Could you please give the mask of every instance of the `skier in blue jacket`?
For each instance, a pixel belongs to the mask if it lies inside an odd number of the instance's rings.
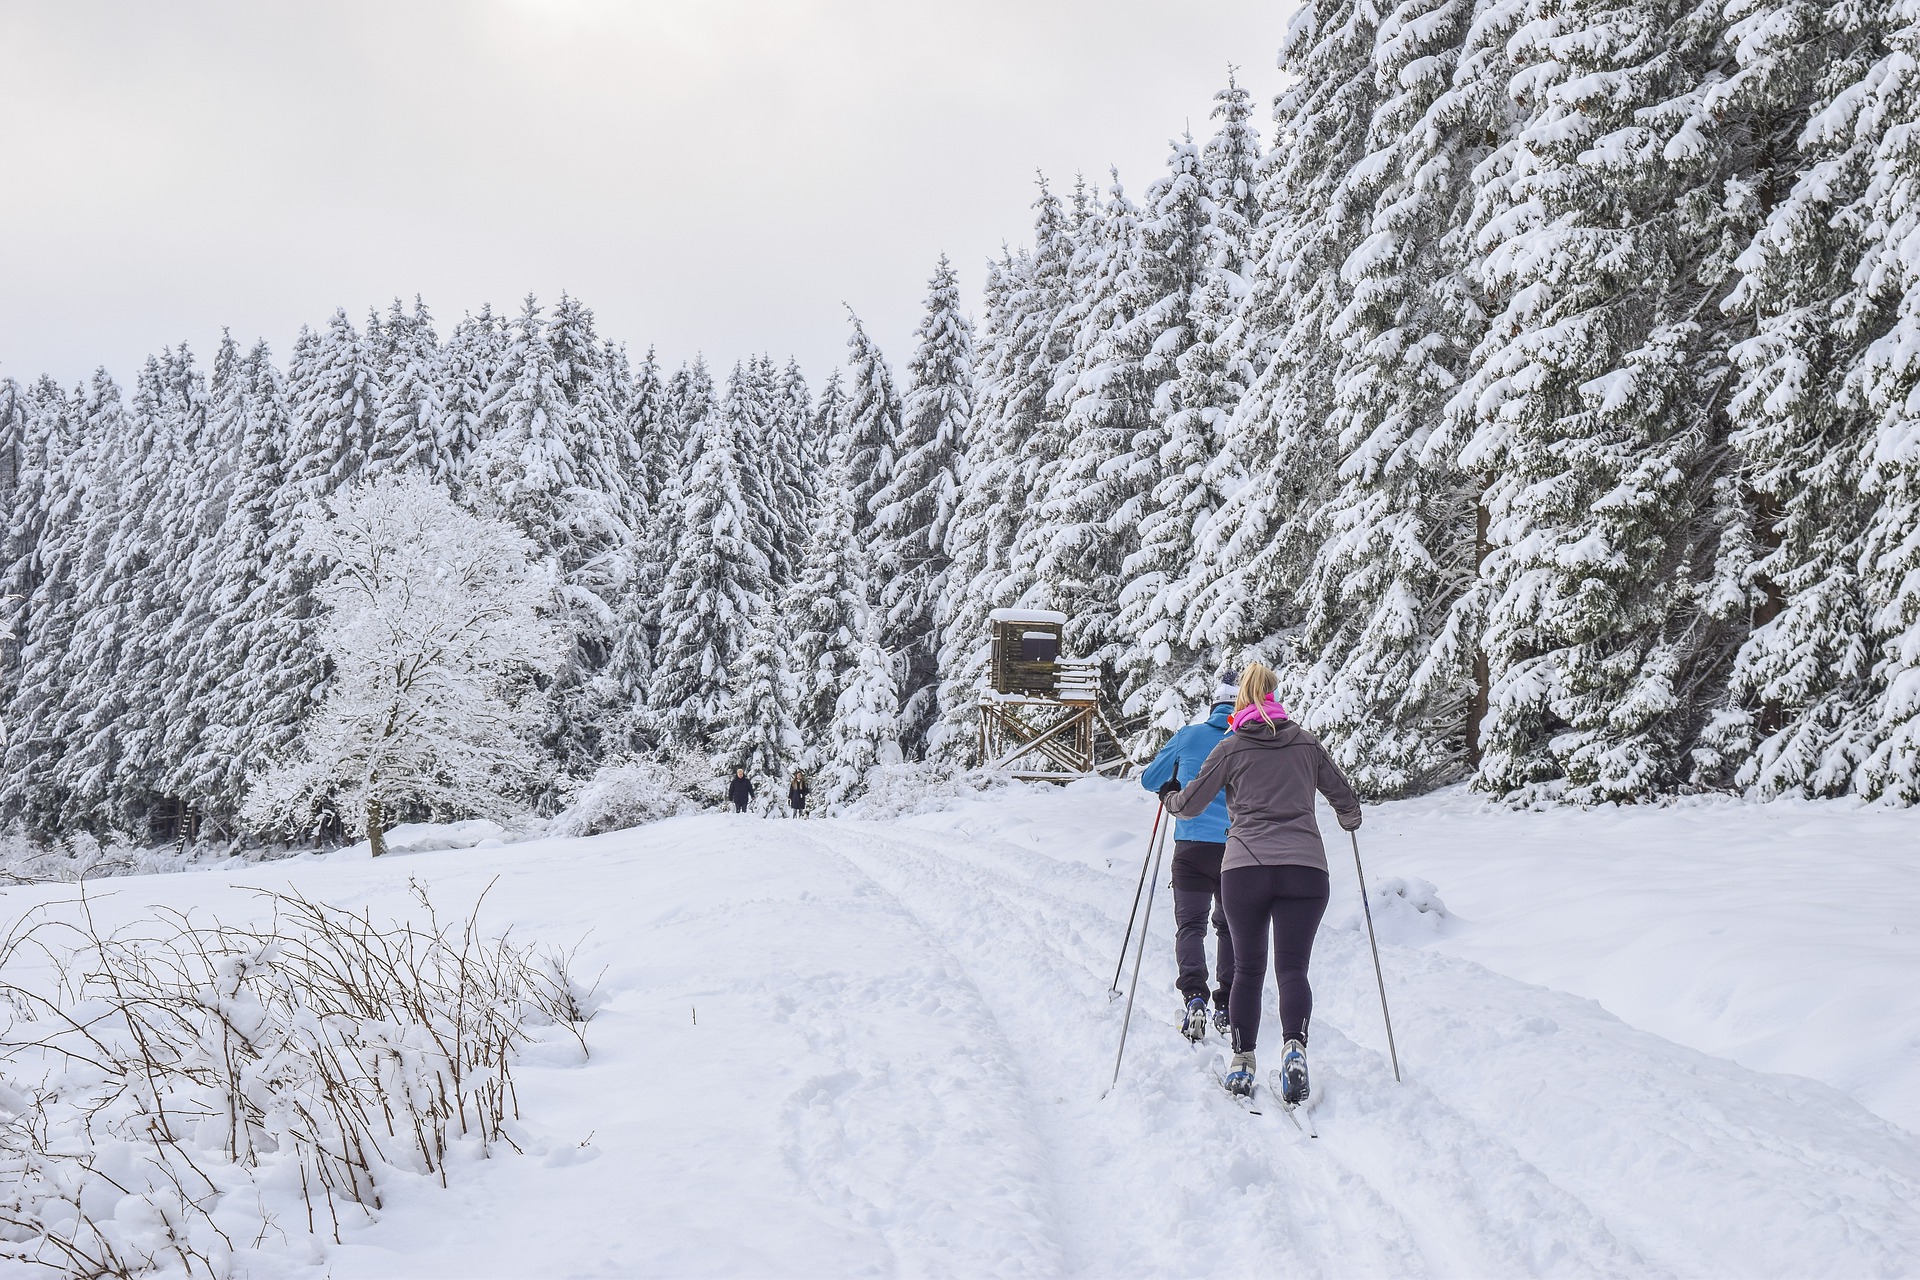
[[[1205,943],[1207,921],[1210,911],[1216,939],[1216,959],[1213,1022],[1222,1036],[1228,1034],[1228,1004],[1234,969],[1233,946],[1220,896],[1220,878],[1229,821],[1224,791],[1198,815],[1179,819],[1174,830],[1175,845],[1172,872],[1179,991],[1185,1003],[1181,1030],[1191,1039],[1200,1040],[1206,1032],[1208,988]],[[1157,793],[1171,780],[1191,781],[1226,734],[1237,691],[1235,673],[1222,674],[1208,719],[1178,730],[1140,776],[1143,788]]]

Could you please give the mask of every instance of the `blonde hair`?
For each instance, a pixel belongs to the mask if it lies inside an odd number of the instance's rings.
[[[1261,662],[1253,661],[1248,664],[1241,674],[1236,692],[1235,715],[1251,705],[1260,708],[1262,704],[1273,696],[1277,688],[1277,677],[1275,672]],[[1258,712],[1263,720],[1272,723],[1271,717],[1261,708]]]

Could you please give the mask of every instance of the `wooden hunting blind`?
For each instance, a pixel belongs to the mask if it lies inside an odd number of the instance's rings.
[[[1015,778],[1063,781],[1125,767],[1128,761],[1098,706],[1100,679],[1096,661],[1062,656],[1066,615],[1051,611],[999,609],[988,615],[991,637],[990,688],[981,699],[981,761],[988,770],[1010,772]]]

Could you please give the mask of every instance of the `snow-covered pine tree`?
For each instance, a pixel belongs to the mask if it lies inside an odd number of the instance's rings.
[[[224,332],[213,363],[206,403],[176,443],[176,463],[170,472],[169,521],[183,558],[173,566],[177,612],[164,645],[169,658],[162,668],[162,756],[166,763],[165,789],[187,812],[204,818],[214,797],[201,783],[218,772],[211,757],[225,745],[208,740],[209,717],[216,703],[211,694],[228,675],[228,665],[240,656],[229,644],[230,619],[222,614],[219,587],[220,538],[240,468],[247,382],[243,359],[230,334]]]
[[[12,468],[14,476],[0,583],[0,695],[6,729],[0,748],[0,815],[23,823],[28,832],[44,838],[58,833],[63,801],[63,760],[68,744],[57,734],[62,686],[58,667],[77,635],[79,561],[85,545],[84,509],[92,443],[82,435],[81,391],[69,398],[45,376],[26,389],[21,401],[22,426]]]
[[[1090,280],[1099,257],[1089,240],[1098,227],[1078,189],[1072,210],[1065,208],[1042,177],[1035,203],[1034,247],[1004,274],[1010,325],[982,387],[982,405],[996,421],[1008,470],[1006,485],[1017,526],[1008,554],[1008,572],[998,589],[1026,607],[1067,610],[1071,623],[1080,580],[1048,560],[1057,545],[1046,504],[1058,485],[1071,446],[1058,389],[1073,354],[1076,328],[1085,311],[1079,285]]]
[[[871,550],[877,604],[883,614],[882,642],[901,659],[899,737],[909,754],[921,754],[935,713],[938,642],[936,612],[950,563],[946,542],[958,494],[957,453],[968,429],[974,399],[972,326],[962,308],[957,279],[944,254],[931,278],[908,374],[895,467],[887,485],[875,495]]]
[[[64,793],[60,825],[98,832],[130,830],[135,822],[119,805],[115,782],[125,752],[127,687],[120,682],[137,640],[137,623],[130,606],[128,571],[135,567],[124,560],[119,530],[129,478],[139,470],[149,441],[130,423],[118,386],[103,368],[91,378],[77,412],[79,438],[92,442],[86,498],[82,516],[82,547],[76,569],[75,629],[87,642],[69,646],[59,660],[59,714],[51,735],[62,743],[56,786]]]
[[[1151,417],[1151,389],[1140,367],[1140,351],[1131,345],[1129,283],[1139,275],[1139,215],[1121,188],[1116,173],[1110,199],[1105,206],[1077,197],[1066,301],[1053,323],[1068,345],[1048,394],[1048,419],[1030,441],[1024,474],[1033,486],[1010,558],[1029,582],[1021,602],[1068,612],[1067,645],[1076,654],[1111,662],[1119,651],[1115,601],[1122,587],[1122,563],[1137,541],[1139,474],[1131,465],[1135,439]]]
[[[749,619],[737,669],[726,690],[722,722],[716,735],[715,757],[724,762],[728,771],[744,767],[751,776],[780,777],[799,756],[803,743],[795,721],[796,683],[790,665],[790,637],[775,593],[769,592],[757,613]]]
[[[325,331],[315,334],[303,328],[295,343],[286,380],[293,426],[288,483],[294,487],[299,508],[317,514],[327,498],[360,475],[371,448],[382,402],[379,365],[370,339],[356,331],[343,310],[336,310]]]
[[[778,584],[790,576],[785,540],[786,523],[776,490],[785,466],[773,456],[777,447],[771,387],[758,360],[737,361],[730,373],[721,409],[728,420],[730,434],[739,444],[740,476],[742,505],[749,518],[749,535],[769,567],[769,581]]]
[[[324,702],[302,728],[297,752],[270,763],[254,777],[241,816],[257,829],[311,831],[322,816],[336,813],[350,830],[368,832],[375,855],[383,851],[383,825],[409,809],[440,820],[471,815],[506,817],[517,809],[541,775],[541,758],[529,740],[542,718],[528,675],[551,669],[561,661],[566,641],[541,615],[554,601],[554,582],[530,541],[505,522],[464,512],[444,490],[415,472],[360,486],[329,501],[329,519],[306,523],[302,547],[331,571],[317,593],[327,612],[322,639],[336,676]]]
[[[1229,330],[1244,287],[1250,229],[1244,197],[1259,151],[1249,136],[1247,95],[1232,83],[1216,97],[1223,128],[1206,146],[1216,176],[1189,141],[1175,144],[1167,175],[1150,191],[1138,265],[1130,284],[1128,346],[1139,354],[1140,376],[1152,393],[1148,421],[1133,441],[1133,485],[1142,496],[1126,524],[1137,529],[1137,545],[1125,562],[1118,632],[1127,639],[1122,655],[1127,712],[1147,714],[1155,727],[1171,731],[1187,720],[1195,703],[1208,697],[1217,662],[1212,646],[1186,644],[1187,583],[1195,561],[1195,538],[1246,480],[1226,445],[1230,418],[1252,377]]]
[[[10,459],[5,531],[0,536],[5,549],[0,555],[0,619],[12,637],[12,646],[24,646],[35,631],[31,602],[45,574],[43,538],[57,495],[57,473],[72,436],[66,396],[52,379],[43,376],[25,388],[17,403],[20,423]],[[0,706],[10,702],[20,674],[17,647],[8,649],[9,662],[0,667]]]
[[[850,481],[853,487],[856,534],[864,536],[873,523],[876,497],[890,484],[895,468],[896,450],[901,433],[900,404],[890,368],[878,346],[870,339],[857,315],[847,309],[852,328],[848,341],[848,386],[844,424]]]
[[[436,377],[441,414],[439,451],[449,469],[448,482],[457,497],[464,492],[466,466],[484,437],[484,419],[488,398],[509,343],[505,323],[486,306],[477,315],[468,314],[457,324],[442,349]]]
[[[659,624],[659,603],[673,547],[673,526],[663,518],[661,480],[653,473],[662,425],[665,392],[654,351],[650,348],[637,371],[625,372],[624,354],[618,362],[614,385],[626,387],[624,399],[616,406],[621,415],[619,449],[629,510],[628,524],[632,537],[628,583],[615,608],[610,653],[601,677],[608,701],[602,733],[606,755],[638,752],[646,747],[646,694],[653,670],[652,637]]]
[[[775,581],[782,584],[792,579],[805,544],[814,503],[818,465],[812,454],[809,392],[796,362],[790,359],[784,370],[778,370],[764,354],[755,361],[755,383],[764,401],[764,438],[762,468],[771,506],[779,554],[775,561]]]
[[[899,742],[895,663],[880,641],[881,620],[877,609],[871,609],[859,637],[855,657],[835,706],[833,722],[833,754],[817,777],[825,803],[837,805],[855,797],[863,790],[873,767],[899,763],[903,758]]]
[[[845,432],[847,402],[840,369],[836,366],[829,373],[811,417],[812,430],[809,459],[822,479],[815,487],[816,492],[825,492],[820,487],[830,465],[833,442]]]
[[[1890,306],[1860,290],[1862,198],[1873,168],[1874,133],[1860,127],[1885,35],[1883,6],[1832,6],[1807,0],[1745,0],[1728,6],[1727,43],[1737,64],[1726,80],[1708,91],[1707,114],[1735,122],[1756,154],[1753,176],[1729,194],[1757,207],[1765,222],[1737,263],[1742,275],[1725,309],[1751,319],[1755,332],[1732,349],[1742,384],[1728,405],[1755,535],[1752,581],[1760,597],[1728,682],[1730,702],[1708,745],[1738,764],[1737,781],[1762,796],[1845,794],[1872,748],[1872,658],[1860,553],[1873,502],[1863,491],[1875,415],[1844,387],[1860,349],[1891,324]]]
[[[276,532],[271,524],[285,474],[288,421],[284,387],[264,341],[241,357],[222,352],[211,393],[214,430],[229,469],[219,525],[196,551],[192,578],[205,595],[203,615],[205,659],[197,664],[201,674],[177,687],[171,717],[198,721],[195,741],[175,759],[172,789],[201,813],[223,819],[237,811],[246,771],[261,759],[285,753],[322,675],[322,657],[299,618],[305,597],[287,594],[292,567],[270,563]]]
[[[1489,549],[1482,567],[1491,699],[1477,784],[1500,793],[1559,794],[1579,802],[1644,799],[1682,784],[1738,637],[1726,603],[1740,600],[1722,544],[1730,530],[1724,422],[1730,336],[1718,310],[1730,267],[1719,249],[1751,213],[1727,207],[1719,193],[1732,168],[1728,144],[1698,127],[1699,95],[1718,58],[1718,31],[1710,15],[1685,0],[1622,0],[1528,23],[1507,46],[1527,64],[1517,83],[1531,112],[1505,179],[1507,210],[1480,239],[1487,256],[1472,268],[1483,286],[1509,299],[1479,348],[1459,402],[1473,413],[1478,428],[1460,456],[1463,466],[1495,477],[1486,497]]]
[[[871,593],[865,548],[854,534],[853,490],[847,471],[844,437],[834,437],[815,515],[796,578],[785,594],[781,614],[792,635],[790,662],[794,678],[794,721],[800,734],[806,763],[816,764],[825,758],[832,735],[835,706],[857,656]]]
[[[1337,434],[1339,466],[1313,530],[1322,537],[1302,591],[1305,613],[1297,676],[1303,723],[1322,737],[1355,784],[1371,795],[1400,795],[1425,789],[1462,771],[1468,763],[1472,664],[1446,625],[1473,572],[1476,492],[1455,472],[1451,450],[1430,446],[1485,323],[1479,297],[1464,275],[1475,188],[1470,177],[1500,134],[1478,89],[1482,67],[1454,82],[1475,12],[1443,0],[1406,0],[1385,14],[1377,36],[1374,69],[1378,97],[1348,200],[1367,215],[1367,234],[1341,268],[1349,296],[1327,332],[1340,351],[1331,426]]]
[[[1874,505],[1860,544],[1859,563],[1872,665],[1871,751],[1856,772],[1856,788],[1865,797],[1908,805],[1920,802],[1920,411],[1920,358],[1914,353],[1920,328],[1920,275],[1909,255],[1920,229],[1920,135],[1920,86],[1913,83],[1920,52],[1920,0],[1895,0],[1887,9],[1886,54],[1877,67],[1856,128],[1874,140],[1870,176],[1859,206],[1867,252],[1856,277],[1864,287],[1853,322],[1886,319],[1892,322],[1855,360],[1848,376],[1847,399],[1867,409],[1874,422],[1862,488]]]
[[[1211,118],[1222,122],[1201,150],[1200,174],[1210,202],[1209,236],[1214,266],[1242,278],[1240,287],[1252,268],[1255,243],[1263,213],[1258,190],[1264,152],[1258,131],[1252,123],[1253,105],[1250,93],[1237,83],[1237,75],[1230,68],[1228,85],[1216,93]],[[1241,297],[1241,288],[1234,289],[1235,298]]]
[[[452,483],[456,466],[447,449],[452,433],[446,420],[446,367],[432,320],[423,302],[417,295],[410,315],[396,297],[381,328],[379,379],[383,388],[363,472],[368,479],[415,470],[444,485]]]
[[[822,420],[804,375],[796,359],[790,356],[781,374],[779,388],[779,404],[787,436],[793,443],[793,464],[797,469],[798,481],[804,502],[797,513],[800,521],[793,544],[801,547],[811,524],[812,505],[818,496],[819,480],[826,467],[825,435],[817,426]],[[838,369],[829,376],[837,379]],[[823,396],[820,409],[826,408]]]
[[[753,535],[753,517],[744,502],[740,446],[727,415],[712,401],[709,387],[705,420],[695,425],[689,472],[677,486],[680,511],[678,538],[662,596],[659,637],[648,698],[654,730],[667,746],[711,750],[724,728],[727,696],[752,622],[764,605],[769,589],[769,566]]]
[[[1246,291],[1232,328],[1230,366],[1247,368],[1252,382],[1226,426],[1220,463],[1248,477],[1237,489],[1215,477],[1222,499],[1220,509],[1194,534],[1194,555],[1183,592],[1187,610],[1185,643],[1194,653],[1217,648],[1233,658],[1258,654],[1277,667],[1288,667],[1300,615],[1296,594],[1318,542],[1308,527],[1324,499],[1335,446],[1328,433],[1337,350],[1326,331],[1345,303],[1340,270],[1362,235],[1345,190],[1354,167],[1365,153],[1365,131],[1355,123],[1370,119],[1376,94],[1371,58],[1380,14],[1372,0],[1308,0],[1293,14],[1279,60],[1292,85],[1275,102],[1276,140],[1259,165],[1259,219]]]
[[[600,738],[610,699],[594,684],[610,653],[615,609],[629,581],[632,534],[626,524],[614,436],[593,368],[600,350],[578,305],[567,309],[565,362],[535,298],[527,296],[484,414],[486,437],[468,463],[468,498],[478,513],[511,521],[558,565],[563,625],[572,646],[549,691],[550,721],[544,738],[562,773],[584,777],[604,753]]]
[[[205,382],[185,345],[148,358],[136,386],[108,564],[117,657],[114,667],[92,671],[87,691],[102,708],[113,708],[121,753],[104,797],[113,810],[107,824],[131,831],[141,827],[164,839],[175,834],[182,812],[168,786],[171,771],[165,738],[168,677],[175,659],[171,647],[182,608],[182,568],[191,557],[187,525],[192,490],[201,478],[195,470],[197,445],[203,435],[207,407]]]

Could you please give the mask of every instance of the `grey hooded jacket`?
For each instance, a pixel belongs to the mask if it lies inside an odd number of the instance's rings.
[[[1305,865],[1327,870],[1327,860],[1314,812],[1315,791],[1327,797],[1344,829],[1354,830],[1362,823],[1358,799],[1347,779],[1316,738],[1289,720],[1272,725],[1256,717],[1225,738],[1207,757],[1198,775],[1166,803],[1167,811],[1179,818],[1201,812],[1224,789],[1231,819],[1222,871],[1261,865]]]

